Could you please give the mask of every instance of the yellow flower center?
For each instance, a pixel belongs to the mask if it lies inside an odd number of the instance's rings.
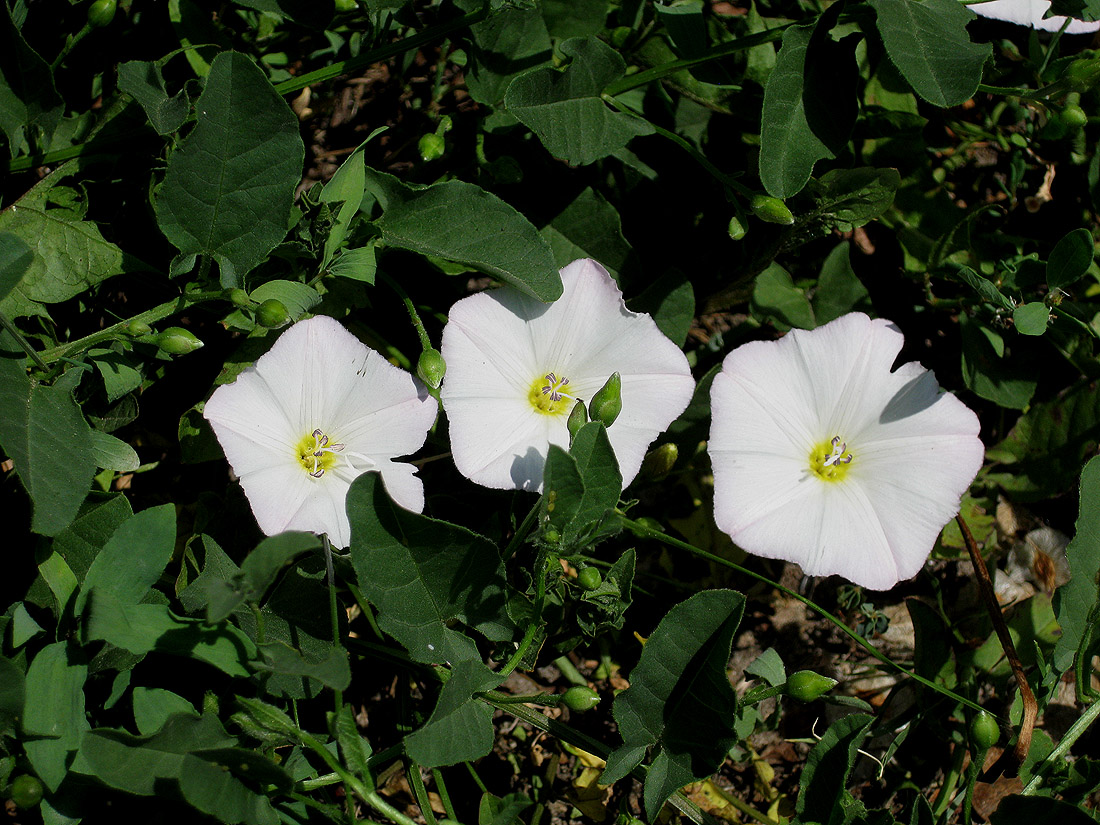
[[[337,453],[344,449],[344,444],[336,444],[330,443],[328,435],[318,428],[303,437],[299,442],[296,448],[296,454],[299,462],[308,474],[314,478],[321,478],[326,471],[335,467],[339,459]]]
[[[558,416],[568,414],[577,399],[567,392],[569,379],[551,372],[537,378],[532,382],[527,399],[535,410],[541,414]]]
[[[848,472],[853,458],[852,454],[847,449],[847,444],[841,441],[840,437],[836,436],[829,441],[821,442],[812,449],[809,455],[809,470],[821,480],[831,482],[838,482],[844,479]]]

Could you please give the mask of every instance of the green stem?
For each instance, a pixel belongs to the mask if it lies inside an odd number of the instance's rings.
[[[1055,765],[1062,761],[1070,749],[1100,715],[1100,702],[1095,702],[1086,708],[1084,712],[1073,724],[1050,754],[1035,767],[1031,779],[1020,793],[1025,796],[1034,794],[1042,783],[1044,778],[1044,766]]]
[[[437,768],[431,768],[431,774],[439,796],[447,816],[451,820],[457,822],[458,818],[452,802],[447,791],[441,771]]]
[[[739,705],[752,705],[781,694],[786,690],[786,683],[776,686],[771,686],[763,685],[749,690],[740,700]]]
[[[527,651],[530,647],[538,631],[539,627],[537,621],[533,621],[527,628],[524,636],[516,650],[498,673],[501,682],[511,674],[522,660]]]
[[[86,22],[82,29],[75,35],[68,37],[61,51],[50,66],[51,73],[55,72],[69,53],[92,29],[91,23]]]
[[[1067,318],[1093,338],[1098,338],[1100,335],[1092,326],[1068,311],[1057,305],[1052,305],[1049,308],[1052,313],[1060,318]]]
[[[584,687],[588,685],[588,681],[582,676],[570,659],[565,654],[554,660],[553,664],[561,671],[563,677],[572,684]]]
[[[16,342],[27,354],[42,371],[48,371],[48,366],[26,340],[15,325],[4,313],[0,312],[0,327],[2,327],[14,338]]]
[[[418,336],[423,350],[433,349],[432,344],[416,308],[414,304],[402,286],[386,273],[379,271],[376,276],[381,279],[397,293],[405,305]]]
[[[225,292],[219,290],[187,293],[153,308],[79,339],[44,351],[40,354],[42,362],[48,364],[83,351],[99,343],[112,340],[123,336],[125,327],[133,322],[152,324],[163,320],[195,304],[213,300],[226,300]]]
[[[516,530],[503,552],[503,558],[506,560],[511,558],[517,550],[531,529],[539,513],[541,500],[535,503]]]
[[[809,599],[760,574],[680,540],[674,538],[627,518],[623,514],[622,523],[624,527],[664,544],[690,553],[748,576],[778,590],[786,595],[799,601],[828,621],[848,636],[872,656],[884,664],[927,687],[953,700],[978,711],[984,710],[981,706],[928,679],[896,663],[872,645],[865,639],[832,614]]]
[[[406,757],[406,776],[413,791],[416,802],[427,825],[438,825],[437,821],[431,807],[427,791],[420,770],[419,764],[413,759]]]
[[[691,58],[681,58],[622,78],[612,83],[603,90],[605,95],[616,96],[649,83],[708,62],[728,56],[738,52],[781,39],[784,31],[792,24],[787,24],[769,30],[715,46],[702,55]]]

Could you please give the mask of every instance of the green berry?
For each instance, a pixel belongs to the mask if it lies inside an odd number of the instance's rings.
[[[777,198],[764,195],[755,195],[751,202],[751,208],[755,216],[766,222],[784,225],[792,225],[795,221],[793,214],[783,201]]]
[[[187,330],[179,327],[169,327],[158,334],[155,340],[157,347],[168,354],[177,355],[185,355],[202,347],[204,343]]]
[[[288,311],[285,305],[277,299],[272,298],[262,302],[256,310],[256,319],[259,324],[267,328],[276,329],[288,324],[291,319]]]
[[[593,591],[599,588],[603,584],[603,579],[602,575],[598,569],[594,567],[585,567],[578,572],[577,579],[578,584],[585,590],[589,591]]]
[[[440,352],[432,347],[422,352],[417,362],[417,374],[423,382],[433,389],[438,389],[443,381],[446,371],[446,364]]]
[[[786,683],[785,693],[795,699],[802,702],[811,702],[830,690],[837,684],[837,680],[820,675],[812,671],[804,670],[795,673],[790,676]]]
[[[95,0],[88,9],[87,16],[87,20],[89,25],[94,28],[102,28],[108,26],[113,20],[116,14],[117,8],[116,0]]]
[[[1000,728],[995,718],[984,710],[974,716],[970,723],[969,729],[971,741],[976,749],[981,752],[985,752],[1000,740]]]
[[[10,797],[19,809],[27,809],[37,806],[43,798],[44,790],[42,782],[34,775],[23,774],[14,779],[10,788]]]
[[[583,686],[572,686],[563,693],[559,702],[571,710],[579,712],[583,712],[589,710],[597,705],[600,701],[599,695],[593,689]]]

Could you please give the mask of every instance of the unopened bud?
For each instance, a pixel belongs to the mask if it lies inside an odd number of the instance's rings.
[[[785,693],[795,699],[802,702],[811,702],[830,690],[837,684],[837,680],[823,676],[808,670],[803,670],[792,674],[786,682]]]
[[[672,469],[678,458],[678,446],[672,442],[661,445],[647,453],[641,465],[640,476],[648,480],[659,480],[665,477]]]
[[[249,306],[253,303],[245,290],[238,288],[229,289],[227,296],[232,304],[239,308],[244,308]]]
[[[185,355],[202,347],[204,343],[187,330],[179,327],[169,327],[158,334],[155,339],[155,343],[160,350],[173,355]]]
[[[150,334],[153,331],[149,324],[138,321],[131,321],[124,326],[122,331],[127,335],[134,337],[138,337]]]
[[[969,730],[971,740],[976,749],[982,752],[988,751],[992,746],[997,744],[1001,734],[999,725],[992,715],[983,710],[978,713],[971,721]]]
[[[755,195],[751,202],[751,208],[755,216],[766,222],[784,225],[792,225],[795,221],[794,216],[784,202],[780,199],[764,195]]]
[[[600,702],[600,698],[597,692],[588,687],[575,685],[566,690],[561,696],[560,703],[564,705],[571,710],[578,712],[583,712],[592,709]]]
[[[288,311],[285,305],[277,299],[271,298],[262,302],[256,309],[256,319],[259,324],[267,328],[276,329],[288,324],[291,319]]]
[[[578,400],[573,407],[567,420],[567,427],[571,441],[585,424],[588,423],[588,415],[583,401]]]
[[[738,241],[744,238],[747,233],[747,229],[741,219],[736,215],[730,218],[728,229],[728,233],[731,240]]]
[[[618,372],[614,372],[608,379],[604,386],[593,395],[590,403],[592,420],[602,422],[607,428],[612,425],[622,411],[621,388],[621,378]]]
[[[1080,57],[1070,63],[1065,72],[1064,77],[1069,81],[1071,86],[1075,91],[1082,92],[1087,91],[1100,81],[1100,60],[1094,55],[1090,57]]]
[[[577,579],[578,584],[585,590],[589,591],[593,591],[599,588],[603,582],[603,578],[598,568],[592,567],[585,567],[578,572]]]
[[[426,162],[437,160],[443,156],[446,147],[444,138],[440,135],[433,133],[422,135],[418,143],[418,147],[421,158]]]
[[[446,364],[441,353],[433,347],[422,351],[417,364],[417,374],[423,382],[433,389],[438,389],[443,381],[446,371]]]

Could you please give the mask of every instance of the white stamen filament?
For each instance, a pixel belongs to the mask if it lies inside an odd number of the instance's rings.
[[[842,443],[840,437],[836,436],[831,440],[832,452],[823,460],[823,466],[828,467],[840,464],[849,464],[852,460],[852,455],[846,454],[847,448],[846,443]]]
[[[320,460],[326,452],[334,453],[343,451],[345,445],[341,443],[337,444],[329,444],[328,436],[319,428],[312,432],[315,442],[312,454],[313,460],[313,471],[308,474],[315,478],[321,478],[325,472],[324,468],[319,466]]]
[[[542,389],[542,395],[549,395],[552,402],[558,402],[563,398],[576,399],[571,395],[561,391],[569,382],[568,378],[564,377],[559,380],[552,371],[544,376],[547,383]]]

